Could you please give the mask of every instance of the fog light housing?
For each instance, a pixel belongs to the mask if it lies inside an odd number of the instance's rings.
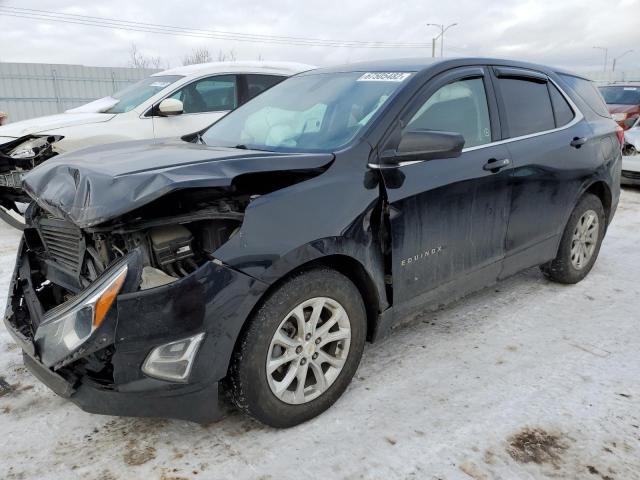
[[[205,335],[204,332],[193,336],[161,345],[153,349],[147,357],[142,367],[142,371],[147,375],[154,378],[176,382],[186,382],[190,374],[196,354]]]

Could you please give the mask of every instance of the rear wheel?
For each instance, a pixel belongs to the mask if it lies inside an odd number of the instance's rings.
[[[29,204],[23,203],[15,202],[11,202],[0,206],[0,218],[7,223],[13,227],[19,230],[24,230],[25,226],[24,212]]]
[[[585,194],[575,208],[564,231],[556,258],[550,262],[541,266],[541,270],[547,278],[560,283],[571,284],[581,281],[591,270],[597,258],[606,228],[606,219],[604,209],[599,198],[592,194]]]
[[[360,362],[365,341],[366,329],[365,309],[358,290],[350,280],[336,271],[322,268],[296,275],[280,286],[262,305],[253,317],[233,356],[228,382],[232,400],[241,409],[263,423],[276,427],[290,427],[315,417],[331,406],[342,394],[350,382]]]

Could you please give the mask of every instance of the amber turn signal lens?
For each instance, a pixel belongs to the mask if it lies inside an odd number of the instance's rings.
[[[95,305],[95,310],[93,322],[93,327],[96,328],[100,326],[113,303],[123,284],[126,277],[127,269],[124,269],[112,283],[104,292],[97,301]]]

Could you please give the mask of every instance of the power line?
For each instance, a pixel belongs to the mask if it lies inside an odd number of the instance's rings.
[[[303,37],[251,34],[214,30],[205,30],[188,28],[159,24],[155,24],[73,14],[69,14],[40,10],[15,7],[0,6],[0,15],[18,18],[75,24],[79,25],[168,35],[256,43],[265,43],[296,46],[320,46],[354,48],[427,48],[429,44],[421,43],[373,42],[349,40],[331,40]]]
[[[374,44],[403,45],[419,47],[427,45],[423,43],[399,42],[379,42],[367,41],[345,40],[332,40],[304,37],[249,34],[217,30],[206,30],[173,26],[161,24],[155,24],[132,21],[111,19],[103,17],[64,13],[33,9],[17,7],[5,7],[0,8],[7,9],[35,14],[44,14],[50,16],[54,15],[63,18],[71,18],[119,24],[176,30],[177,31],[198,32],[206,34],[225,35],[267,39],[272,39],[315,42],[323,42],[346,44]]]

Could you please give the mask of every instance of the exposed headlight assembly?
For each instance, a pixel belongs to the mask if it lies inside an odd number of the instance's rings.
[[[124,264],[114,268],[104,279],[97,281],[95,285],[68,302],[48,312],[37,329],[34,337],[42,363],[49,367],[56,365],[84,344],[101,325],[106,317],[127,276],[128,266]]]
[[[12,158],[21,159],[29,159],[38,157],[40,155],[45,151],[50,149],[52,144],[64,138],[60,136],[43,136],[41,137],[33,137],[25,141],[12,149],[9,154]]]

